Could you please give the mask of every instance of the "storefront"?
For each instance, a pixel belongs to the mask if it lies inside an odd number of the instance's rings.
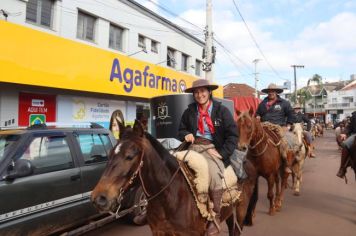
[[[186,87],[190,86],[196,77],[170,69],[134,59],[126,56],[53,35],[3,21],[0,21],[0,69],[1,73],[0,82],[0,127],[27,126],[34,123],[43,122],[96,122],[108,127],[109,120],[112,112],[117,109],[121,109],[126,120],[130,125],[136,118],[151,115],[149,101],[154,96],[183,93]],[[214,97],[222,97],[222,88],[219,89]]]

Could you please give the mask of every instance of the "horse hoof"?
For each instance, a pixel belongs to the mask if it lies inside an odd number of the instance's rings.
[[[294,196],[300,196],[300,192],[299,191],[295,191],[294,194]]]

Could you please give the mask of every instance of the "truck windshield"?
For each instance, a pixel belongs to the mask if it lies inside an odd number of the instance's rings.
[[[0,135],[0,162],[2,161],[5,156],[4,156],[7,151],[7,150],[11,145],[12,143],[16,142],[19,138],[21,136],[17,135]]]

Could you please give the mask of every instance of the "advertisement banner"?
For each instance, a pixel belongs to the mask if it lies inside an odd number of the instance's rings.
[[[58,103],[58,122],[68,123],[89,122],[94,122],[99,124],[105,127],[105,128],[109,128],[109,124],[111,116],[114,111],[118,109],[122,111],[124,118],[126,118],[125,109],[125,102],[121,101],[117,101],[100,99],[88,98],[83,97],[61,96],[61,95],[57,97]]]
[[[48,122],[55,122],[56,118],[56,95],[37,94],[25,93],[20,92],[19,97],[19,126],[29,126],[34,124],[38,124]]]

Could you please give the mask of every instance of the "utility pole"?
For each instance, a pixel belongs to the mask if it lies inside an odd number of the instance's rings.
[[[205,42],[205,47],[203,52],[203,56],[204,60],[203,69],[205,72],[205,77],[208,81],[213,82],[213,64],[215,60],[215,49],[213,45],[213,41],[212,22],[212,0],[207,0],[206,7],[206,21]]]
[[[304,65],[292,65],[290,66],[294,68],[294,103],[297,103],[297,85],[296,72],[296,68],[304,68]]]
[[[260,73],[257,73],[257,64],[260,60],[261,62],[261,59],[256,59],[254,60],[253,61],[254,65],[255,63],[255,74],[254,72],[255,76],[255,96],[256,98],[260,97],[258,95],[257,82],[258,84],[258,74]]]

